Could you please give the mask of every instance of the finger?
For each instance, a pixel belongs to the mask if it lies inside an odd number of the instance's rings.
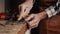
[[[27,22],[30,24],[34,24],[38,21],[36,19],[32,19],[34,20]]]
[[[34,26],[37,27],[38,27],[39,23],[40,22],[36,22]]]
[[[35,26],[33,25],[37,25],[35,23],[36,23],[34,19],[33,21],[29,22],[28,21],[29,27]],[[34,24],[33,22],[34,21]]]
[[[33,17],[34,19],[34,15],[32,14],[28,16],[25,20],[28,21],[32,19]]]
[[[36,24],[30,24],[32,25],[28,27],[33,28],[39,27],[38,26],[38,22],[34,23]]]
[[[20,4],[18,7],[19,13],[20,13],[22,6]]]
[[[26,16],[22,16],[24,17],[28,16],[30,12],[31,11],[27,8],[23,11],[25,11],[24,14]]]
[[[31,28],[35,28],[39,25],[35,24],[30,25],[32,26],[28,26]]]
[[[37,27],[40,21],[36,20],[35,22],[35,19],[33,23],[32,20],[30,23],[29,21],[29,25],[32,29],[33,28]]]
[[[22,7],[18,9],[21,9],[20,14],[18,20],[19,20],[24,16],[24,12],[25,8],[24,6],[19,6]]]
[[[23,15],[24,18],[28,16],[30,11],[29,10],[28,8],[25,8],[24,13],[24,17]]]

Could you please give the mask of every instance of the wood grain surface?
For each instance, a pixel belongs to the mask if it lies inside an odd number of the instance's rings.
[[[22,24],[18,24],[14,25],[9,25],[1,26],[0,24],[0,34],[24,34],[27,28],[26,27],[26,23]],[[0,20],[0,23],[5,24],[6,20]]]

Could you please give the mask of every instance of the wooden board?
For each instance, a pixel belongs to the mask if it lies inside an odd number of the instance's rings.
[[[19,24],[13,25],[9,25],[1,26],[0,24],[0,34],[24,34],[27,28],[26,27],[26,23],[22,23],[24,24]],[[4,20],[0,20],[0,23],[4,24],[6,21]]]

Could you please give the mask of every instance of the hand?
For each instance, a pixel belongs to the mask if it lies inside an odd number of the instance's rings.
[[[44,12],[42,12],[38,14],[33,14],[29,15],[29,17],[25,19],[27,22],[30,28],[34,28],[38,26],[39,22],[46,17],[46,13]]]
[[[19,17],[18,19],[19,21],[22,17],[26,17],[29,13],[33,6],[33,3],[31,2],[27,2],[23,3],[18,6],[20,14],[19,13]]]

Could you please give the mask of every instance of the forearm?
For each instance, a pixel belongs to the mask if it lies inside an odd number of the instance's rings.
[[[47,13],[44,11],[43,11],[39,13],[38,14],[40,18],[41,19],[45,19],[47,17]]]
[[[49,18],[56,15],[56,14],[60,13],[60,9],[56,11],[52,8],[50,11],[48,7],[47,9],[46,9],[39,13],[38,14],[41,19],[45,19],[48,15],[48,19]]]

